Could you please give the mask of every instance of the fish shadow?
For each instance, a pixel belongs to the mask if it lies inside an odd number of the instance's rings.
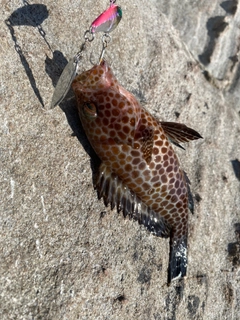
[[[89,155],[90,159],[90,165],[92,172],[92,183],[94,184],[95,177],[98,172],[101,161],[95,152],[87,138],[87,137],[81,123],[76,105],[76,101],[74,96],[72,90],[70,90],[65,100],[65,101],[60,104],[60,107],[65,114],[66,117],[69,125],[74,133],[72,135],[77,137],[78,140],[81,144],[87,154]]]
[[[59,105],[61,109],[65,114],[67,121],[73,132],[72,136],[76,136],[79,141],[90,158],[90,164],[92,172],[92,181],[94,181],[94,177],[97,172],[101,162],[99,158],[96,154],[88,140],[80,120],[77,108],[77,105],[74,94],[71,88],[70,88],[67,94]],[[53,58],[46,57],[45,62],[45,70],[48,75],[52,81],[53,86],[56,87],[58,81],[64,69],[68,62],[64,55],[59,51],[53,51]]]

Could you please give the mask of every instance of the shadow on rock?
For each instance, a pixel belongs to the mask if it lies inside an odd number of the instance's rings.
[[[74,98],[72,90],[71,89],[65,99],[65,102],[60,103],[60,107],[65,114],[68,122],[73,132],[73,136],[74,134],[78,139],[84,149],[90,157],[90,161],[92,173],[92,182],[94,182],[94,178],[97,173],[101,162],[99,158],[96,154],[89,142],[83,128],[78,114],[78,110],[77,110],[75,98]]]
[[[76,136],[86,152],[90,157],[91,161],[92,177],[92,181],[94,181],[94,176],[97,172],[100,164],[100,160],[93,149],[88,140],[83,128],[79,117],[75,97],[71,88],[68,93],[63,100],[59,105],[63,112],[64,112],[67,119],[68,123],[71,128],[73,132],[73,136]],[[54,87],[55,87],[62,72],[65,66],[67,65],[67,61],[63,54],[59,51],[55,51],[53,54],[53,60],[47,57],[45,61],[45,69],[47,73],[51,79]]]
[[[240,223],[235,223],[237,224],[234,224],[235,233],[237,241],[233,243],[229,243],[228,246],[228,257],[229,259],[232,263],[233,267],[239,267],[240,265]]]
[[[57,50],[53,52],[53,58],[51,59],[48,57],[46,58],[45,63],[45,70],[49,77],[51,78],[53,86],[56,87],[56,85],[61,74],[68,62],[66,58],[64,57],[63,53]]]
[[[239,0],[232,0],[228,1],[223,1],[220,5],[227,13],[231,15],[235,15],[236,11],[237,11],[238,1]]]
[[[236,178],[240,181],[240,161],[239,163],[238,159],[233,160],[231,161],[234,173],[235,173]]]
[[[200,62],[204,65],[208,65],[211,61],[211,57],[214,51],[216,45],[216,41],[227,26],[229,24],[223,20],[225,20],[225,16],[216,16],[208,19],[206,26],[208,33],[209,39],[208,43],[205,48],[204,51],[199,57]]]
[[[28,26],[37,27],[40,34],[41,35],[51,51],[52,51],[50,46],[46,39],[46,34],[41,25],[44,20],[48,18],[48,11],[46,6],[42,4],[30,4],[26,1],[23,0],[24,6],[14,11],[10,16],[5,22],[11,34],[12,40],[13,40],[15,49],[19,56],[19,57],[27,75],[32,88],[35,94],[42,106],[44,106],[43,100],[39,91],[37,87],[35,79],[33,73],[27,60],[23,53],[23,51],[17,40],[14,30],[14,26]]]
[[[48,18],[48,11],[46,5],[42,4],[30,4],[26,1],[24,1],[24,6],[19,8],[12,13],[8,20],[11,21],[11,25],[14,26],[20,26],[24,25],[29,26],[36,27],[41,24],[44,20]]]

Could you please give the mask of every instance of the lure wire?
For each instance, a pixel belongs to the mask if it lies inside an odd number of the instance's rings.
[[[111,41],[111,37],[108,33],[115,29],[122,17],[122,12],[120,7],[115,5],[116,0],[110,0],[110,7],[97,17],[92,23],[89,29],[85,31],[84,36],[84,40],[80,47],[80,50],[71,58],[66,66],[63,71],[59,79],[54,91],[51,104],[51,108],[53,108],[63,100],[67,93],[75,76],[76,76],[78,70],[79,64],[83,56],[84,51],[86,51],[88,45],[94,40],[96,32],[103,32],[102,41],[102,47],[101,54],[99,60],[99,65],[102,61],[107,47]],[[23,0],[26,6],[27,0]]]
[[[108,45],[111,41],[112,39],[110,35],[105,33],[102,37],[102,49],[101,54],[99,59],[99,63],[100,65],[102,61],[104,56],[105,51]]]

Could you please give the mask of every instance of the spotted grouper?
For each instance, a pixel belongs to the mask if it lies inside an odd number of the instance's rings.
[[[118,212],[122,210],[124,215],[137,220],[155,235],[162,237],[170,237],[170,254],[168,272],[168,282],[186,276],[187,266],[188,209],[193,210],[193,203],[189,186],[189,182],[185,173],[181,168],[177,157],[170,142],[180,146],[178,143],[201,138],[197,132],[182,124],[170,122],[160,122],[141,106],[137,99],[119,84],[107,62],[103,60],[100,64],[95,66],[79,75],[74,80],[72,85],[76,98],[81,122],[90,143],[101,161],[94,183],[98,193],[99,199],[103,197],[105,205],[111,204],[111,210],[116,206]]]

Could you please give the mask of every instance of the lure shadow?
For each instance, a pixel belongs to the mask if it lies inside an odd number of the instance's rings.
[[[41,24],[44,20],[48,18],[48,11],[46,5],[40,4],[30,4],[26,1],[24,1],[24,6],[14,11],[8,19],[9,20],[11,21],[11,25],[14,26],[23,26],[21,25],[36,27]]]
[[[5,20],[5,22],[10,32],[13,41],[15,49],[18,54],[22,64],[30,83],[33,90],[40,103],[44,108],[44,103],[40,93],[37,87],[35,79],[33,73],[20,45],[19,44],[16,36],[14,30],[14,26],[28,26],[37,27],[40,34],[41,35],[51,51],[52,51],[50,46],[46,39],[46,34],[41,25],[44,20],[48,18],[48,11],[46,6],[42,4],[30,4],[26,1],[23,1],[24,5],[23,7],[19,8],[12,13],[9,18]]]
[[[68,62],[61,51],[56,50],[56,51],[53,52],[53,57],[51,60],[48,56],[45,60],[45,70],[49,77],[51,78],[53,86],[56,87],[56,85],[61,74]]]

